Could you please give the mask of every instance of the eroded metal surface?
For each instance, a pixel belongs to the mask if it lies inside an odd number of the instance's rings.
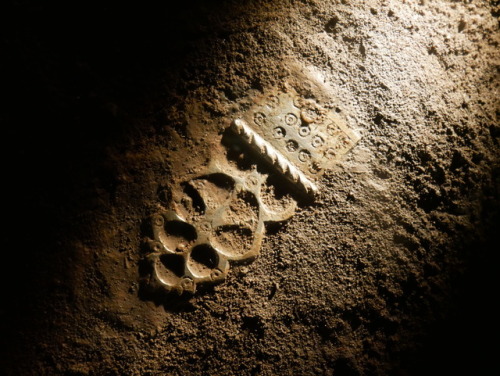
[[[310,180],[307,176],[290,162],[287,158],[270,143],[265,140],[256,132],[243,120],[239,119],[235,119],[232,124],[232,127],[245,143],[254,148],[265,159],[271,164],[285,177],[302,188],[305,192],[315,194],[318,189],[315,183]],[[294,142],[294,148],[298,150],[298,145],[294,140],[289,140],[290,143]]]
[[[315,181],[327,170],[332,168],[338,160],[350,150],[360,139],[359,135],[346,126],[345,122],[334,112],[326,109],[311,99],[305,99],[294,93],[270,94],[244,114],[242,118],[233,121],[232,126],[242,139],[265,157],[282,174],[294,183],[298,184],[308,193],[315,194],[318,190]]]
[[[172,191],[172,198],[169,210],[156,214],[151,218],[152,238],[147,238],[146,243],[149,250],[146,260],[149,266],[146,282],[150,288],[179,294],[195,292],[198,285],[218,283],[224,280],[229,270],[229,262],[250,260],[258,256],[265,231],[265,223],[288,220],[294,213],[297,205],[294,200],[269,206],[269,191],[266,186],[267,176],[259,172],[255,166],[250,170],[241,170],[221,154],[213,157],[206,171],[197,177],[184,182]],[[229,127],[241,142],[257,152],[256,164],[266,162],[293,185],[311,196],[318,192],[318,178],[355,145],[359,138],[334,112],[325,109],[312,100],[303,98],[294,93],[279,93],[266,96],[240,118],[233,119]]]
[[[151,266],[148,284],[153,287],[180,294],[184,292],[194,293],[198,284],[220,282],[226,277],[229,267],[228,261],[241,261],[255,258],[259,253],[267,222],[285,221],[295,213],[296,203],[292,200],[287,207],[279,211],[274,210],[267,206],[261,194],[267,177],[255,171],[240,171],[223,159],[212,161],[205,175],[186,182],[182,191],[175,192],[172,210],[154,215],[151,219],[153,238],[146,240],[151,251],[147,258]]]

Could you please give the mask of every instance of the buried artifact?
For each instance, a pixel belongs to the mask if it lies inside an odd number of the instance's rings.
[[[360,137],[348,127],[337,114],[324,108],[312,99],[306,99],[295,93],[279,93],[266,96],[240,118],[233,119],[227,130],[230,135],[229,148],[236,146],[252,157],[252,169],[245,170],[232,163],[223,155],[214,156],[205,171],[195,178],[184,182],[173,192],[169,210],[151,216],[152,236],[145,240],[148,252],[145,258],[148,268],[143,281],[149,289],[180,294],[195,292],[198,285],[218,283],[224,280],[229,270],[229,261],[250,261],[258,255],[265,232],[265,223],[284,221],[294,214],[297,203],[292,199],[284,206],[268,205],[269,190],[266,184],[268,176],[257,169],[257,165],[265,164],[270,174],[276,173],[287,181],[291,189],[313,199],[318,190],[318,178],[331,167],[358,142]]]

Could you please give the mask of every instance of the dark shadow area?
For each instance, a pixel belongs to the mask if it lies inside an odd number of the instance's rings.
[[[190,197],[192,209],[197,213],[201,215],[205,214],[206,207],[205,203],[204,203],[202,198],[199,193],[192,185],[188,184],[183,184],[184,193]]]
[[[149,2],[138,5],[114,1],[41,2],[8,0],[0,6],[2,38],[0,42],[2,53],[1,69],[2,97],[0,120],[2,127],[2,158],[4,162],[4,196],[7,200],[4,215],[8,222],[5,240],[0,280],[2,297],[0,312],[0,373],[4,374],[4,364],[21,364],[26,354],[36,352],[38,335],[55,328],[54,317],[61,317],[66,304],[72,304],[71,288],[65,284],[70,278],[73,255],[64,238],[86,234],[92,224],[77,219],[86,217],[83,213],[97,208],[95,186],[102,186],[113,196],[115,181],[102,165],[106,158],[107,148],[128,143],[131,135],[168,126],[158,115],[188,89],[183,87],[181,72],[186,54],[192,52],[190,42],[207,36],[204,30],[210,22],[206,17],[206,7],[218,7],[222,1]],[[148,113],[151,122],[139,124],[132,119],[138,114]]]
[[[232,191],[234,188],[234,182],[231,178],[226,175],[218,173],[217,173],[206,176],[207,180],[213,183],[218,187],[223,189],[227,191]]]
[[[408,353],[404,359],[407,370],[411,375],[477,374],[499,374],[500,366],[496,360],[498,349],[496,342],[500,332],[496,299],[500,282],[500,275],[497,270],[498,248],[500,241],[500,235],[496,229],[500,224],[500,215],[497,198],[482,197],[484,208],[481,228],[476,228],[477,232],[485,234],[482,240],[454,245],[467,255],[465,269],[461,274],[454,270],[449,272],[457,276],[451,280],[454,287],[447,305],[451,309],[434,322],[423,332],[422,341],[415,344],[420,350]]]
[[[166,234],[176,237],[184,239],[188,241],[194,241],[197,237],[196,229],[191,225],[187,223],[178,221],[166,221],[165,228]]]
[[[182,256],[173,254],[164,254],[160,256],[160,258],[161,262],[165,268],[172,272],[176,277],[182,277],[184,274],[184,260]]]
[[[193,261],[198,264],[204,268],[208,269],[212,269],[216,267],[219,259],[217,254],[215,250],[211,247],[207,245],[203,244],[198,246],[193,249],[190,256]]]
[[[500,370],[500,365],[495,361],[498,348],[495,344],[500,331],[496,304],[492,298],[496,295],[500,281],[492,261],[483,260],[470,262],[470,268],[464,276],[455,281],[454,297],[448,304],[453,310],[428,326],[419,340],[414,343],[415,348],[402,354],[401,361],[405,374],[414,375],[475,374],[497,374]],[[484,251],[492,256],[493,245],[478,244],[477,250]]]

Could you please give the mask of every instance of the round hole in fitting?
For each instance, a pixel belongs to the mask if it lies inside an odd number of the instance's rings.
[[[220,252],[230,259],[239,257],[243,255],[251,249],[255,239],[251,226],[255,227],[257,223],[248,223],[248,225],[224,225],[217,228],[215,232],[214,244]]]
[[[176,284],[179,279],[184,275],[184,268],[185,266],[183,257],[178,255],[172,254],[164,254],[160,256],[160,257],[156,267],[156,271],[159,279],[166,283],[171,285]]]
[[[212,270],[217,267],[219,261],[219,257],[216,251],[208,244],[202,244],[193,248],[189,257],[188,262],[188,266],[192,273],[196,275],[201,277],[210,275]]]

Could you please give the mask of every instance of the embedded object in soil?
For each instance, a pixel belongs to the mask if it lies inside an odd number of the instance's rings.
[[[146,257],[149,267],[142,279],[144,288],[154,291],[174,292],[178,294],[194,293],[198,285],[219,283],[226,277],[229,267],[228,261],[245,261],[256,257],[259,253],[265,230],[264,222],[284,221],[293,215],[296,205],[294,200],[289,207],[277,212],[266,206],[261,194],[265,187],[267,177],[261,174],[255,167],[250,171],[242,171],[230,165],[223,155],[216,155],[203,175],[184,183],[184,195],[179,201],[171,203],[172,210],[156,215],[152,218],[153,238],[145,240],[150,251]],[[318,188],[313,181],[353,147],[360,138],[342,123],[331,111],[327,111],[312,100],[306,100],[297,94],[278,93],[265,96],[264,103],[248,111],[242,118],[251,119],[260,128],[256,131],[242,119],[235,119],[230,127],[244,144],[258,152],[256,163],[265,160],[293,185],[309,194],[316,195]],[[248,207],[253,208],[253,216],[245,212]],[[172,196],[177,196],[182,188],[178,187]],[[175,233],[170,228],[186,229]],[[239,198],[243,205],[235,205]]]
[[[146,243],[149,250],[146,259],[149,266],[141,280],[145,288],[154,291],[160,290],[169,293],[194,293],[198,285],[219,283],[226,277],[229,267],[228,261],[245,261],[255,258],[259,253],[265,230],[264,223],[282,221],[291,217],[295,213],[296,204],[293,200],[288,207],[281,207],[280,211],[268,207],[261,196],[267,176],[260,174],[255,168],[251,171],[242,171],[231,165],[223,157],[218,160],[213,159],[204,174],[183,184],[190,189],[179,188],[172,196],[179,199],[171,203],[172,210],[154,215],[151,220],[153,238],[147,238]]]
[[[320,176],[330,169],[360,140],[360,136],[348,127],[343,119],[333,111],[324,108],[312,99],[306,99],[289,88],[288,92],[275,92],[265,95],[260,99],[256,99],[257,104],[250,109],[239,119],[234,120],[232,124],[234,129],[244,142],[251,146],[259,153],[284,176],[294,184],[303,189],[306,193],[314,195],[318,190],[316,182]]]

